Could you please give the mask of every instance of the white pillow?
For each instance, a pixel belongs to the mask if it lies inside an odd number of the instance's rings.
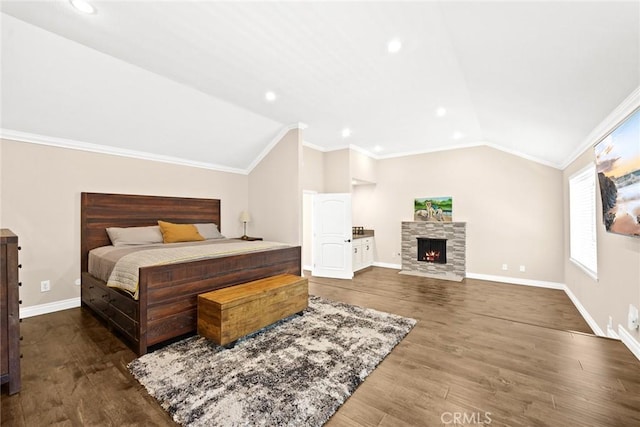
[[[213,239],[219,239],[224,237],[219,231],[215,223],[203,223],[201,224],[194,224],[196,227],[200,235],[202,235],[206,240]]]
[[[163,237],[159,226],[148,226],[144,227],[126,227],[126,228],[110,227],[105,229],[114,247],[115,246],[140,245],[158,243],[163,243]]]

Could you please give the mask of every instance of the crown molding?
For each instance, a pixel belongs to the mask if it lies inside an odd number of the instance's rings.
[[[328,148],[322,147],[307,142],[304,144],[317,150],[325,153],[330,152],[338,151],[348,149],[359,152],[370,157],[374,159],[379,160],[381,157],[357,145],[351,144]]]
[[[297,129],[302,130],[306,129],[308,126],[301,122],[299,122],[294,124],[288,125],[282,128],[278,133],[265,148],[254,160],[249,166],[246,171],[246,174],[249,174],[269,153],[286,134],[291,130]],[[304,140],[302,144],[304,145]]]
[[[353,144],[336,147],[328,148],[321,147],[307,142],[303,142],[304,145],[324,153],[348,149],[364,154],[375,160],[380,160],[441,152],[467,148],[484,147],[488,147],[537,163],[557,169],[562,169],[561,165],[556,163],[551,162],[532,156],[523,153],[516,150],[508,149],[494,143],[485,141],[479,141],[473,143],[444,146],[435,148],[396,153],[385,155],[376,154],[359,146]]]
[[[640,85],[598,125],[585,139],[560,167],[560,169],[564,170],[588,149],[596,144],[604,138],[620,123],[635,110],[640,107]]]
[[[377,160],[378,156],[370,151],[356,145],[351,144],[347,147],[352,150],[360,153],[369,157]]]
[[[490,142],[486,142],[481,144],[512,155],[540,164],[557,169],[562,169],[561,164],[552,162],[545,160],[541,159],[537,157],[526,154],[516,150],[508,149]]]
[[[489,147],[527,160],[557,169],[560,169],[560,165],[532,156],[528,155],[516,150],[508,149],[492,142],[482,141],[479,141],[470,143],[443,147],[437,147],[432,149],[428,149],[416,151],[397,153],[386,155],[371,156],[378,159],[386,159],[409,156],[425,154],[469,148],[482,147]]]
[[[0,138],[21,142],[71,149],[90,152],[159,162],[178,165],[231,173],[247,175],[248,171],[238,168],[233,168],[215,164],[184,159],[176,157],[155,154],[139,151],[90,143],[68,139],[23,132],[4,128],[0,130]]]
[[[328,151],[325,148],[314,144],[307,141],[303,141],[302,144],[304,146],[323,153]]]
[[[324,152],[331,152],[338,151],[346,149],[349,149],[354,146],[352,145],[343,145],[335,147],[327,148],[326,149],[325,147]]]

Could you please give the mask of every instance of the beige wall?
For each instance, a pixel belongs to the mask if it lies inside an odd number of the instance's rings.
[[[636,340],[640,340],[639,330],[632,331],[627,328],[627,317],[630,303],[640,308],[640,239],[606,232],[602,220],[602,205],[598,188],[596,212],[598,271],[598,281],[594,280],[568,259],[570,255],[569,238],[569,177],[587,165],[595,161],[593,149],[589,148],[580,157],[564,170],[563,177],[564,199],[563,203],[565,230],[564,237],[565,283],[602,330],[606,334],[609,315],[612,316],[614,331],[618,331],[618,325],[622,325]]]
[[[3,203],[2,194],[2,165],[3,141],[4,140],[0,139],[0,228],[3,228],[2,213],[2,207]]]
[[[301,179],[302,151],[302,141],[301,130],[293,129],[287,133],[249,174],[249,208],[252,218],[249,228],[248,235],[259,236],[267,240],[277,241],[299,245],[302,241],[302,183]]]
[[[377,160],[374,159],[364,154],[354,150],[350,150],[350,178],[360,181],[365,181],[369,183],[375,183],[377,180]]]
[[[453,196],[453,220],[467,222],[467,271],[471,273],[561,283],[564,278],[563,244],[562,175],[561,171],[487,147],[477,147],[434,153],[378,160],[377,185],[357,187],[354,193],[354,219],[363,225],[375,228],[376,261],[400,265],[400,233],[401,221],[412,220],[413,200],[420,197]],[[526,272],[519,272],[519,265],[525,265]],[[508,271],[501,270],[502,264],[508,264]]]
[[[324,153],[309,147],[305,146],[302,148],[303,154],[301,174],[302,180],[302,189],[307,191],[324,192]]]
[[[351,192],[350,149],[343,149],[324,153],[324,192],[329,193],[347,193]]]
[[[248,179],[246,175],[229,173],[96,153],[4,140],[2,144],[1,169],[1,202],[2,226],[13,230],[19,237],[22,248],[20,259],[23,267],[20,273],[23,284],[21,290],[22,308],[79,297],[81,289],[73,284],[80,274],[80,193],[84,191],[192,197],[221,198],[221,232],[228,236],[240,236],[242,229],[238,217],[240,211],[246,208],[248,197]],[[40,293],[41,280],[51,280],[51,292]]]
[[[300,130],[291,130],[248,176],[237,174],[5,140],[0,141],[0,226],[13,229],[19,236],[23,250],[20,255],[24,267],[21,271],[23,308],[79,297],[79,287],[73,284],[79,276],[79,198],[82,191],[220,198],[222,202],[222,233],[230,237],[242,234],[242,226],[238,218],[241,211],[249,208],[253,217],[248,234],[298,244],[302,241],[302,190],[353,193],[353,223],[376,230],[376,262],[400,264],[400,221],[412,219],[413,198],[430,196],[454,196],[454,220],[468,222],[467,271],[471,273],[565,283],[604,331],[611,315],[615,328],[619,323],[625,327],[629,303],[640,307],[640,239],[606,233],[598,221],[599,281],[594,281],[568,260],[568,177],[594,159],[591,148],[562,172],[488,147],[478,147],[382,160],[362,159],[349,150],[324,153],[301,145]],[[375,177],[376,184],[351,187],[350,176],[362,179]],[[51,292],[39,293],[41,280],[51,280]],[[518,271],[519,264],[527,266],[524,274]],[[503,263],[509,264],[509,271],[500,270]],[[638,331],[629,331],[639,340]]]
[[[376,197],[377,195],[377,186],[374,184],[369,184],[365,185],[354,185],[352,191],[352,218],[353,226],[361,226],[367,229],[373,229],[379,215],[381,214]],[[373,259],[378,260],[377,255]],[[374,251],[375,256],[378,251]]]
[[[304,268],[310,268],[312,261],[312,234],[313,226],[312,222],[313,218],[313,193],[322,193],[324,190],[324,153],[318,150],[305,146],[303,148],[303,157],[301,174],[302,178],[303,199],[302,236],[302,260]]]

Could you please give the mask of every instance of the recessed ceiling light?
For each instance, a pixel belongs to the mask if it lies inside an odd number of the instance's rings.
[[[96,11],[95,7],[85,0],[69,0],[70,4],[77,10],[83,13],[88,14],[94,14]]]
[[[447,113],[447,112],[446,108],[442,107],[438,107],[436,110],[436,116],[439,117],[444,117]]]
[[[344,128],[341,133],[343,138],[347,138],[350,137],[352,132],[351,131],[349,128]]]
[[[389,53],[395,53],[399,52],[402,46],[401,40],[397,39],[393,39],[388,42],[387,47]]]
[[[464,135],[463,133],[459,131],[455,131],[452,135],[452,138],[456,140],[458,140],[464,137]]]
[[[377,145],[373,148],[374,152],[380,152],[384,149],[381,146]]]
[[[269,102],[274,102],[276,99],[276,95],[273,91],[269,91],[265,93],[265,99]]]

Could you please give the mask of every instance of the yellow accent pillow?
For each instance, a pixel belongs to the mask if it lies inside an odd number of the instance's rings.
[[[161,221],[157,221],[163,237],[164,243],[173,243],[180,242],[201,241],[205,239],[198,231],[194,224],[177,224]]]

